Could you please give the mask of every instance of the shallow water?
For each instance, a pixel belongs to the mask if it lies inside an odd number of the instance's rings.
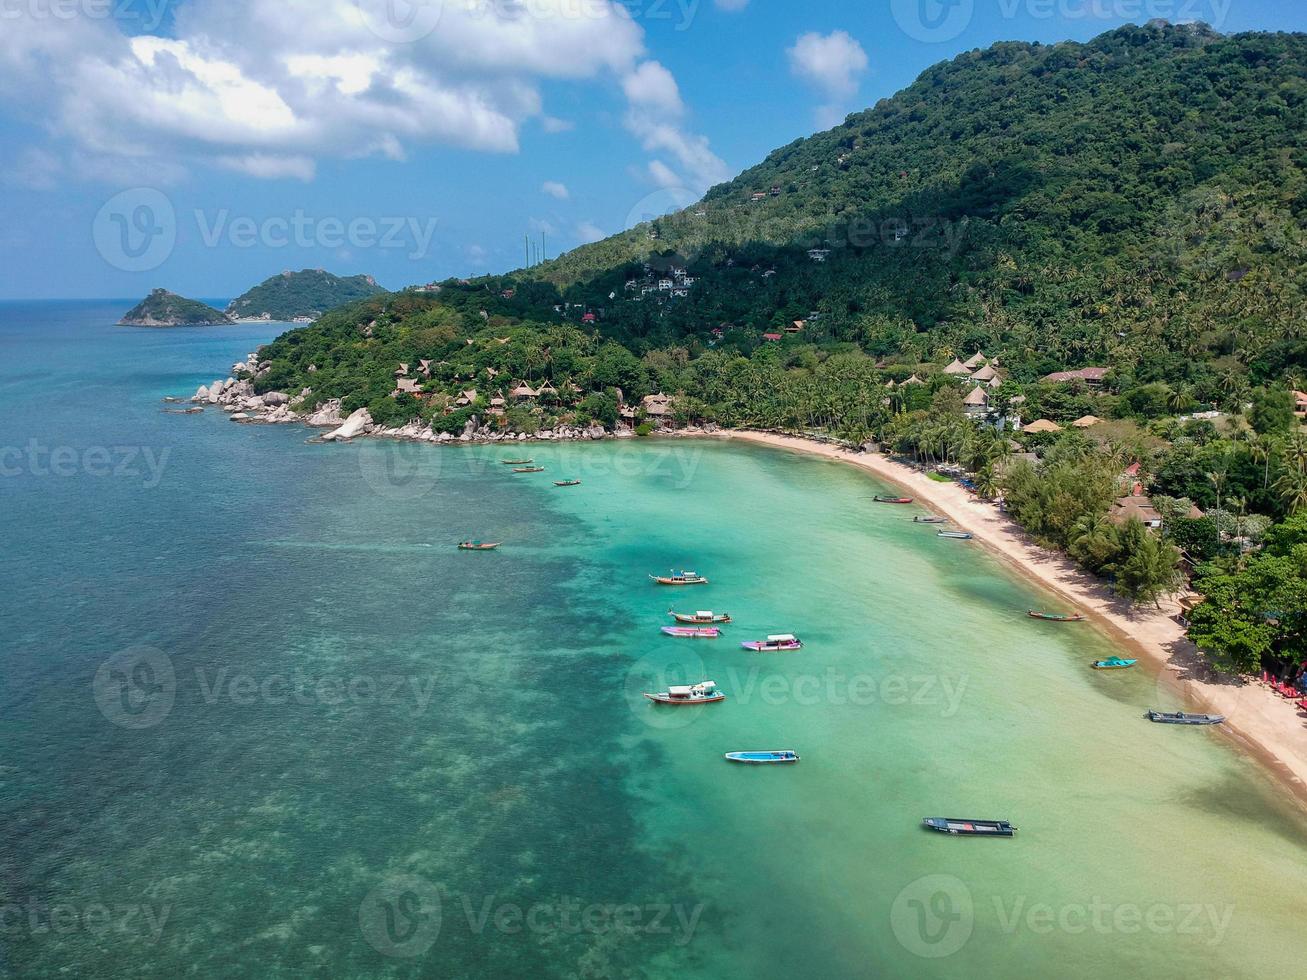
[[[1303,817],[1263,772],[1213,732],[1148,725],[1141,712],[1165,698],[1149,670],[1096,674],[1086,664],[1115,651],[1091,626],[1034,623],[1024,610],[1053,603],[971,543],[939,540],[904,509],[870,502],[879,485],[849,467],[765,449],[685,441],[529,447],[546,474],[512,475],[505,447],[309,446],[300,428],[233,426],[219,414],[164,416],[159,399],[211,381],[268,334],[260,324],[179,332],[112,329],[115,305],[0,305],[0,446],[21,450],[4,458],[0,641],[0,974],[133,976],[914,976],[1295,975],[1307,865]],[[1008,818],[1021,828],[1015,840],[955,840],[920,830],[924,815]],[[668,608],[730,611],[736,622],[715,642],[662,638]],[[730,700],[701,708],[656,709],[641,692],[709,677]],[[782,747],[802,753],[796,767],[730,767],[720,757],[731,749]],[[748,655],[738,640],[793,630],[805,639],[801,654]],[[708,574],[704,588],[660,589],[645,577],[675,566]],[[505,542],[498,553],[458,553],[452,545],[468,536]]]

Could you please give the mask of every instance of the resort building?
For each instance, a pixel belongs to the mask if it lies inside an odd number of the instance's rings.
[[[1101,367],[1092,367],[1071,371],[1056,372],[1046,376],[1043,380],[1048,383],[1073,383],[1079,380],[1091,387],[1101,387],[1107,374],[1112,369]]]
[[[1062,431],[1062,427],[1047,419],[1039,419],[1023,427],[1022,431],[1028,434],[1038,434],[1058,432]]]
[[[960,377],[966,377],[971,374],[971,370],[959,360],[955,359],[950,364],[943,369],[943,373],[951,376]]]

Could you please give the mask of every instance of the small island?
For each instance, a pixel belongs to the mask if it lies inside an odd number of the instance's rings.
[[[186,298],[162,288],[156,288],[143,301],[124,315],[118,324],[123,326],[164,327],[225,325],[235,322],[228,315],[201,302]]]
[[[235,319],[292,322],[313,321],[329,310],[385,292],[370,275],[339,277],[321,269],[296,272],[286,271],[268,279],[231,302],[226,312]]]

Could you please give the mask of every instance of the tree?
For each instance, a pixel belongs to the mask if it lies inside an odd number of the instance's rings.
[[[1248,414],[1248,422],[1259,435],[1274,435],[1288,432],[1295,426],[1297,419],[1295,413],[1296,403],[1292,394],[1287,388],[1276,387],[1272,388],[1257,388],[1252,393],[1252,406]]]
[[[1120,552],[1109,568],[1115,576],[1115,589],[1118,594],[1136,603],[1152,602],[1160,608],[1160,598],[1177,592],[1183,579],[1178,567],[1181,555],[1176,547],[1150,531],[1136,518],[1131,518],[1120,530]]]
[[[1304,645],[1304,629],[1307,625],[1307,579],[1303,575],[1307,545],[1294,545],[1289,555],[1270,553],[1249,557],[1242,566],[1227,568],[1214,565],[1203,566],[1196,585],[1205,598],[1191,613],[1189,637],[1205,651],[1219,669],[1244,673],[1254,672],[1280,658],[1299,664],[1307,654]],[[1286,535],[1296,537],[1303,530],[1299,526]]]

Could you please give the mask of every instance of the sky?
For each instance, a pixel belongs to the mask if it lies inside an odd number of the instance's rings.
[[[1125,23],[1203,21],[1221,31],[1307,30],[1307,5],[1285,0],[353,0],[0,0],[0,299],[138,297],[157,286],[201,298],[228,298],[285,269],[324,268],[341,275],[368,273],[388,288],[517,268],[537,253],[549,257],[691,202],[778,147],[832,125],[910,84],[927,66],[1000,40],[1085,40]]]

